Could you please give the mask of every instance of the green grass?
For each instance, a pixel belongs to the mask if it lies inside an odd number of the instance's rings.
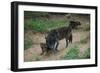
[[[29,29],[39,32],[47,32],[53,29],[61,27],[68,26],[68,22],[65,20],[57,19],[59,20],[52,20],[38,19],[29,19],[25,20],[24,28],[25,30]]]
[[[83,43],[87,43],[87,40],[86,39],[82,39],[81,38],[80,43],[85,44]]]
[[[79,49],[75,48],[71,48],[68,52],[68,53],[65,54],[64,59],[78,59],[79,57]]]
[[[83,53],[82,58],[86,59],[89,58],[90,58],[90,48],[89,48]]]
[[[68,52],[66,52],[65,56],[62,58],[67,60],[74,59],[89,59],[90,57],[90,48],[89,48],[85,51],[83,52],[85,53],[80,53],[79,49],[77,47],[75,48],[70,48]],[[81,54],[81,55],[80,56],[80,54]]]
[[[25,37],[24,42],[24,50],[28,49],[29,48],[33,45],[32,40],[28,38],[26,39]]]
[[[41,60],[39,56],[35,54],[33,54],[32,59],[32,60],[36,61],[40,61]]]
[[[84,28],[84,31],[90,31],[90,25],[86,25],[88,26]]]
[[[87,42],[90,38],[90,36],[85,37],[87,38],[81,39],[79,43],[86,44],[84,43],[88,43]]]

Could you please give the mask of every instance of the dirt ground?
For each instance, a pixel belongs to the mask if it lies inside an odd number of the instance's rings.
[[[76,45],[78,45],[79,51],[80,49],[80,54],[81,54],[88,48],[90,48],[90,31],[88,31],[84,30],[88,27],[86,26],[90,26],[90,21],[88,16],[74,15],[73,16],[74,20],[80,21],[82,24],[77,30],[73,30],[73,34],[72,32],[73,36],[73,42],[69,44],[67,48],[65,48],[66,44],[66,43],[65,39],[64,39],[60,41],[59,42],[58,50],[60,51],[55,54],[45,55],[40,55],[42,51],[40,45],[40,43],[45,43],[45,34],[39,33],[35,33],[31,31],[28,31],[25,35],[25,36],[29,36],[32,40],[32,42],[35,42],[33,46],[32,44],[32,47],[28,49],[27,48],[24,52],[24,61],[27,62],[41,60],[41,61],[48,60],[59,60],[65,55],[68,50],[69,49],[75,46]],[[87,42],[85,43],[80,43],[80,39],[81,41],[82,39],[86,39]],[[85,38],[89,37],[88,38],[88,39]]]

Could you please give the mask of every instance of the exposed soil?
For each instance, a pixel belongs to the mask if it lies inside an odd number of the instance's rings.
[[[31,48],[25,50],[24,53],[24,60],[25,62],[30,61],[32,61],[43,60],[41,61],[46,60],[59,60],[65,55],[68,50],[69,49],[77,45],[78,45],[79,51],[80,49],[80,54],[81,54],[86,50],[88,49],[86,48],[90,48],[90,38],[89,34],[90,36],[90,31],[89,30],[87,31],[84,29],[88,28],[86,27],[90,25],[89,17],[80,15],[73,15],[73,18],[76,20],[80,21],[82,24],[77,30],[73,30],[73,42],[69,44],[67,48],[65,48],[66,44],[66,43],[65,39],[64,39],[60,41],[59,42],[58,50],[60,51],[55,54],[54,53],[47,55],[40,55],[42,51],[40,45],[40,43],[45,43],[45,34],[41,33],[37,33],[30,31],[29,31],[24,35],[27,36],[32,39],[32,42],[34,42]],[[80,40],[83,40],[84,39],[87,41],[85,43],[81,43]]]

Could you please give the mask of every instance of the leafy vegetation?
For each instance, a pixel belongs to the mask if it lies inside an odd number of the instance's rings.
[[[44,32],[49,31],[56,28],[63,27],[68,25],[68,21],[67,23],[66,20],[52,20],[38,19],[29,19],[25,21],[25,24],[24,28],[25,30],[29,29],[39,32]]]
[[[33,44],[31,39],[27,38],[27,40],[25,37],[24,42],[24,50],[25,50],[31,47],[32,45]]]
[[[82,58],[86,59],[89,58],[90,58],[90,48],[88,48],[83,54]]]
[[[84,53],[80,55],[82,56],[79,55],[80,53],[78,48],[72,48],[65,54],[64,59],[85,59],[90,58],[90,48],[89,48],[85,51],[84,52]]]
[[[88,36],[85,38],[80,40],[80,44],[81,42],[83,44],[88,42],[88,39],[90,39],[90,36]]]
[[[47,32],[53,29],[61,27],[68,26],[68,21],[65,19],[60,19],[61,14],[57,14],[44,12],[29,12],[25,11],[24,14],[24,30],[33,30],[39,32]],[[61,15],[64,16],[64,14]],[[57,17],[58,15],[59,17],[60,18]]]
[[[89,23],[85,29],[83,30],[88,31],[90,30],[90,26]]]
[[[79,57],[79,49],[75,48],[72,48],[65,54],[64,59],[78,59]]]

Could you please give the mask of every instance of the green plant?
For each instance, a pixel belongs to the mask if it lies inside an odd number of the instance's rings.
[[[89,59],[90,57],[90,48],[89,48],[85,51],[82,53],[80,53],[78,48],[72,48],[65,54],[64,59]],[[79,55],[80,54],[82,55]]]
[[[80,43],[85,44],[83,43],[87,43],[90,38],[90,36],[88,36],[85,38],[80,40]]]
[[[84,59],[90,58],[90,48],[89,48],[83,53],[82,58],[86,58]]]
[[[78,59],[79,57],[79,49],[77,48],[72,48],[65,54],[64,59]]]
[[[24,42],[24,50],[25,50],[31,47],[32,45],[33,44],[31,39],[27,38],[27,40],[25,37]]]
[[[88,31],[90,30],[90,26],[88,24],[87,27],[83,30]]]
[[[30,18],[32,19],[28,19],[24,21],[24,29],[27,30],[29,29],[30,31],[30,29],[38,32],[47,32],[53,29],[57,28],[64,27],[68,26],[68,22],[65,20],[58,19],[52,20],[41,19],[37,18],[38,19],[34,19]]]
[[[87,40],[86,39],[82,39],[81,41],[80,39],[80,43],[84,43],[82,44],[87,43]]]
[[[41,60],[40,56],[34,53],[33,52],[31,61],[34,61],[32,60],[36,61],[40,61]]]

